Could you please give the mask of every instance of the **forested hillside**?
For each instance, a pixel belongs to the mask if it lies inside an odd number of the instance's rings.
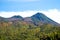
[[[60,28],[59,24],[55,22],[44,15],[42,14],[37,13],[39,14],[34,15],[30,17],[25,18],[23,19],[22,17],[18,16],[14,16],[10,18],[0,18],[0,40],[60,40]]]
[[[17,22],[16,25],[11,22],[0,22],[0,40],[60,40],[60,27],[58,26],[54,26],[49,24],[45,24],[41,26],[37,26],[30,24],[32,25],[27,24],[24,22]]]

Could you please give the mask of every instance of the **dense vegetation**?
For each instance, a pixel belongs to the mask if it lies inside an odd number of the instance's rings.
[[[24,22],[19,22],[15,23],[11,22],[0,22],[0,40],[60,40],[60,27],[51,25],[49,24],[45,24],[40,26],[36,26],[32,24],[27,24]]]

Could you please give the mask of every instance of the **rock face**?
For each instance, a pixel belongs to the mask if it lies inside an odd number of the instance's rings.
[[[12,21],[16,22],[17,21],[21,21],[25,22],[29,24],[39,25],[46,24],[59,25],[59,24],[46,16],[42,13],[37,13],[35,14],[30,17],[28,17],[24,18],[18,15],[13,16],[9,18],[6,18],[0,17],[0,21]]]

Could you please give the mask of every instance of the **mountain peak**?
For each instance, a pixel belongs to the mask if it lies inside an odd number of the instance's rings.
[[[24,18],[18,15],[16,15],[11,17],[12,18]]]
[[[36,18],[40,20],[40,19],[44,19],[44,17],[47,17],[42,13],[38,13],[40,12],[37,13],[31,17],[33,17]]]
[[[42,17],[46,16],[42,13],[38,13],[40,12],[36,13],[36,14],[32,16],[37,17]]]
[[[16,21],[20,20],[24,20],[22,19],[24,18],[19,15],[15,15],[8,19],[10,21],[15,21],[18,20]]]
[[[39,13],[39,12],[34,15],[41,15],[43,13]]]

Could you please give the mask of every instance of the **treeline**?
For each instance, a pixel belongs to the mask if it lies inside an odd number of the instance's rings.
[[[41,26],[36,26],[32,24],[27,24],[24,22],[20,23],[22,22],[14,23],[14,24],[11,22],[0,22],[0,40],[60,40],[60,27],[51,25],[49,24],[45,24]]]

